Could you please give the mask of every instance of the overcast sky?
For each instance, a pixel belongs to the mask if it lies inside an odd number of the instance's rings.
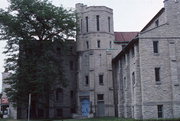
[[[114,17],[114,30],[117,31],[140,31],[152,18],[163,6],[163,0],[49,0],[52,1],[54,5],[59,6],[61,5],[66,8],[74,8],[75,4],[78,3],[83,3],[89,6],[105,6],[109,7],[113,9]],[[5,57],[2,53],[3,49],[5,45],[5,42],[0,42],[0,72],[2,72],[4,71],[3,67],[4,63],[4,59]],[[8,4],[7,0],[0,0],[0,8],[7,8]],[[1,91],[1,73],[0,75],[0,93]]]

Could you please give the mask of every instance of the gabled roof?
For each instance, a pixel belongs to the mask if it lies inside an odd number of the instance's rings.
[[[115,42],[128,42],[132,40],[132,39],[136,37],[139,32],[114,32],[115,36]]]
[[[162,15],[162,14],[165,10],[165,8],[162,8],[150,21],[141,31],[142,32],[146,30],[159,16]]]
[[[128,50],[129,52],[129,50],[133,45],[139,41],[138,35],[137,37],[132,39],[124,49],[114,58],[113,58],[112,62],[115,63],[117,60],[118,62],[119,57],[120,59],[122,55],[123,56]]]
[[[125,41],[129,41],[128,45],[114,58],[113,58],[112,62],[114,63],[118,61],[118,59],[122,57],[128,50],[129,52],[129,50],[133,45],[139,41],[139,37],[137,36],[138,32],[119,32],[115,32],[115,41],[120,41],[118,42]],[[162,14],[165,10],[165,8],[162,8],[150,21],[141,31],[142,32],[146,30],[150,25],[151,27],[151,25],[158,17],[162,15]],[[134,33],[134,37],[133,36]],[[135,34],[136,33],[136,36]]]

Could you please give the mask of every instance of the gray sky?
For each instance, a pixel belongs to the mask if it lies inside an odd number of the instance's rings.
[[[89,6],[105,6],[109,7],[113,9],[114,17],[114,30],[117,31],[140,31],[152,18],[163,6],[163,0],[49,0],[52,1],[54,5],[58,6],[62,5],[66,8],[74,8],[75,4],[78,3],[83,3]],[[5,42],[0,42],[0,72],[2,72],[4,71],[3,67],[4,63],[4,59],[5,57],[2,53],[3,50],[5,45]],[[7,0],[0,0],[0,8],[5,8],[9,5],[8,4]],[[0,93],[1,91],[1,73],[0,75]]]

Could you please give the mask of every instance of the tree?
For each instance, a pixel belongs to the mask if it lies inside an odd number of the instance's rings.
[[[37,105],[43,105],[46,109],[46,119],[49,115],[49,97],[53,83],[57,83],[63,86],[66,84],[63,72],[63,68],[61,64],[61,55],[59,52],[59,48],[61,49],[64,45],[64,41],[69,37],[75,36],[75,29],[76,25],[74,12],[67,10],[62,7],[56,7],[46,0],[9,0],[10,4],[7,10],[0,10],[0,40],[7,40],[7,44],[6,49],[4,52],[7,56],[5,67],[6,72],[12,72],[11,77],[9,77],[7,83],[12,86],[6,90],[9,97],[12,101],[16,102],[17,106],[18,107],[22,108],[22,105],[27,105],[28,95],[30,92],[32,95],[32,117],[37,119]]]

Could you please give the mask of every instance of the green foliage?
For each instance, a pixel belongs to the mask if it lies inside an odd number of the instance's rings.
[[[64,41],[71,37],[75,35],[75,29],[76,25],[74,12],[70,10],[67,10],[62,7],[56,7],[46,0],[9,0],[10,4],[8,10],[0,10],[0,40],[7,40],[6,50],[4,52],[7,56],[5,67],[5,72],[11,72],[11,76],[7,79],[7,83],[12,87],[7,89],[6,90],[8,95],[11,100],[20,104],[27,105],[28,99],[28,94],[31,93],[32,95],[32,102],[37,103],[41,103],[47,107],[48,107],[49,95],[51,91],[51,87],[55,84],[59,84],[65,87],[66,83],[63,72],[62,59],[61,55],[58,50],[58,48],[64,48]],[[39,98],[44,101],[40,102]]]

